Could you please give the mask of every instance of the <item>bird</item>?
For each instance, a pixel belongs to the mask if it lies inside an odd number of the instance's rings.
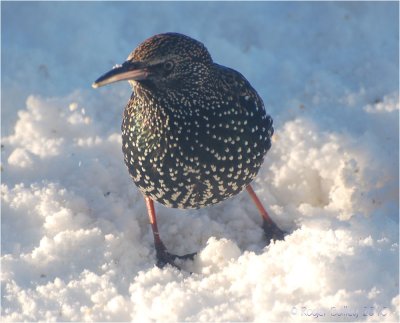
[[[97,79],[91,86],[95,88],[126,79],[130,83],[133,92],[124,110],[121,129],[124,160],[133,181],[143,195],[152,229],[157,260],[156,265],[161,268],[168,264],[178,268],[177,259],[193,259],[196,253],[179,256],[168,251],[160,236],[154,205],[154,201],[171,208],[188,209],[197,209],[217,204],[246,190],[263,218],[263,227],[268,243],[272,240],[283,240],[285,233],[273,221],[252,188],[251,182],[255,179],[269,149],[274,131],[272,118],[266,112],[262,99],[244,76],[237,71],[214,62],[209,52],[203,43],[184,34],[168,32],[151,36],[138,45],[121,65],[117,65]]]

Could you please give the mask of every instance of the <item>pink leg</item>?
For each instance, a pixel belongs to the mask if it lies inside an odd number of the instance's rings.
[[[173,262],[176,258],[185,260],[188,259],[193,259],[196,253],[189,254],[182,256],[178,256],[167,252],[166,248],[160,237],[158,229],[156,215],[153,201],[150,197],[144,196],[148,213],[149,218],[152,229],[154,239],[154,243],[156,251],[157,261],[157,266],[161,268],[168,264],[169,264],[179,269],[181,268]]]
[[[250,184],[249,186],[248,184],[247,188],[246,188],[249,194],[256,206],[264,220],[268,222],[269,223],[273,223],[268,213],[265,209],[260,200],[259,199]]]
[[[259,199],[250,184],[249,186],[248,184],[247,188],[246,188],[250,196],[255,204],[261,215],[263,219],[263,228],[269,244],[270,240],[283,240],[284,236],[284,232],[274,223],[266,210]]]
[[[154,240],[155,245],[157,250],[157,245],[165,250],[166,249],[160,237],[158,229],[156,216],[155,212],[154,203],[152,199],[150,197],[144,196],[148,213],[149,218],[152,229]]]

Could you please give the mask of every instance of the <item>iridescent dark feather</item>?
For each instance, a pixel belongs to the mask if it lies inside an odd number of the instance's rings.
[[[123,149],[126,164],[135,183],[144,194],[166,206],[180,208],[197,208],[214,204],[239,193],[255,178],[271,145],[271,137],[273,133],[272,119],[266,114],[262,100],[246,79],[239,73],[234,70],[214,63],[204,45],[189,37],[174,33],[167,33],[152,37],[144,42],[129,55],[128,60],[145,62],[151,76],[145,80],[132,82],[134,92],[125,109],[122,127]]]

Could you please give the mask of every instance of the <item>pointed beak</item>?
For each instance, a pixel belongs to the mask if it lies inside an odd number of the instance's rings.
[[[92,85],[93,88],[97,88],[108,84],[124,80],[134,80],[138,81],[146,79],[148,77],[149,73],[145,65],[141,62],[126,61],[121,65],[117,66],[97,79]]]

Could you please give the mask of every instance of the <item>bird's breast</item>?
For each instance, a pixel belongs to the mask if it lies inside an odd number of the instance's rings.
[[[262,106],[251,110],[239,101],[232,105],[232,100],[203,100],[199,98],[195,101],[191,100],[190,107],[184,100],[172,107],[153,104],[150,108],[144,106],[140,101],[132,102],[126,108],[122,127],[123,149],[126,164],[135,183],[143,193],[167,206],[183,208],[196,208],[217,203],[240,192],[254,179],[263,161],[264,156],[270,146],[270,139],[272,128],[272,122],[266,114]]]

